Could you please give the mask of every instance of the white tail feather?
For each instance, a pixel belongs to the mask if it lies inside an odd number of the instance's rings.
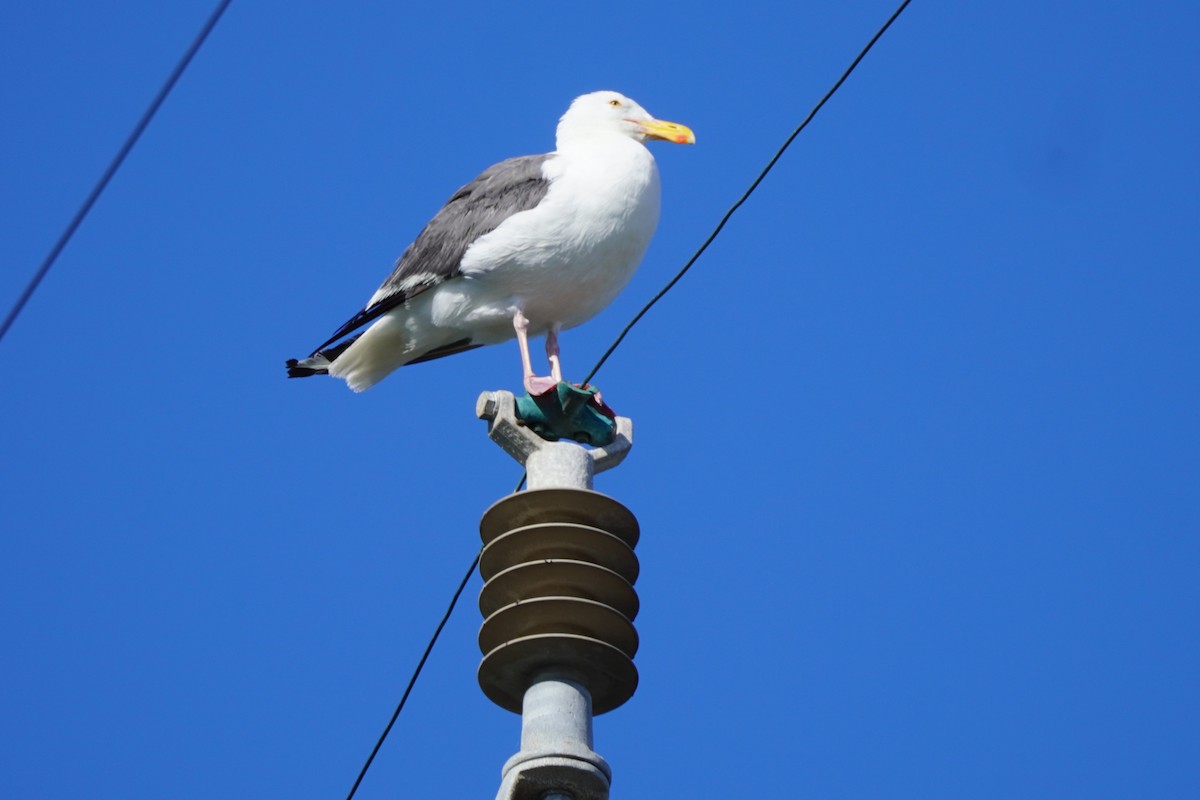
[[[373,386],[412,358],[411,347],[407,346],[404,325],[393,316],[385,315],[372,325],[349,347],[336,358],[329,367],[329,376],[344,379],[353,391],[361,392]]]

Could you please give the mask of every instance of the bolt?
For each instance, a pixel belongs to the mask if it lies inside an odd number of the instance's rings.
[[[477,401],[476,412],[478,418],[491,420],[496,418],[498,407],[495,392],[482,392]]]

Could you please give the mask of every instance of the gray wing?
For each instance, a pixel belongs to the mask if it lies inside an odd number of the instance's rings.
[[[467,249],[478,238],[491,232],[510,216],[534,208],[545,197],[550,184],[543,174],[543,166],[553,153],[508,159],[492,166],[455,193],[398,259],[392,273],[384,282],[365,308],[349,320],[328,340],[315,350],[314,354],[408,300],[441,283],[461,275],[460,264]]]

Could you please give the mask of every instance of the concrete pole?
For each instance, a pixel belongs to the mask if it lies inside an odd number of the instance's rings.
[[[535,681],[525,693],[522,710],[521,749],[504,765],[497,800],[608,800],[611,770],[603,758],[593,751],[591,698],[587,690],[576,682],[560,678],[546,677]]]

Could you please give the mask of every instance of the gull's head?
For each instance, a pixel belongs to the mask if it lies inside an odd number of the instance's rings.
[[[649,140],[662,140],[682,144],[695,144],[695,134],[684,125],[656,119],[635,101],[615,91],[600,91],[583,95],[575,99],[568,110],[560,119],[557,131],[558,145],[595,136],[619,134],[643,143]]]

